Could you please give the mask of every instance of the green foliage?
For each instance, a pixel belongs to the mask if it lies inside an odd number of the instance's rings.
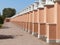
[[[0,13],[0,27],[1,29],[3,22],[4,24],[4,19],[2,15]]]
[[[0,24],[0,29],[2,26],[2,24]]]
[[[4,18],[9,17],[11,17],[15,15],[16,14],[16,10],[12,8],[4,8],[3,11],[3,16]]]
[[[3,24],[4,23],[4,19],[0,14],[0,24]]]

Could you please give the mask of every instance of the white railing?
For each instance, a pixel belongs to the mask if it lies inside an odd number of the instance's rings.
[[[39,0],[39,4],[38,8],[43,8],[45,3],[45,1],[41,0]]]
[[[34,5],[34,10],[37,10],[39,3],[40,2],[35,2]]]
[[[30,11],[37,10],[39,8],[44,8],[44,4],[54,4],[54,1],[60,1],[60,0],[35,0],[35,2],[21,11],[19,14],[20,15],[21,15]],[[16,16],[12,16],[14,17],[18,16],[18,14],[14,15]]]

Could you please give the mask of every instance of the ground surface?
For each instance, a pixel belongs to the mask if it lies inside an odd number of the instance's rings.
[[[1,37],[4,36],[2,37],[7,36],[5,37],[10,36],[10,38],[4,39],[5,38],[1,39],[0,40],[0,45],[60,45],[60,44],[48,44],[45,42],[41,40],[34,36],[33,36],[27,32],[22,29],[18,26],[10,22],[8,23],[6,23],[3,25],[4,27],[0,29],[0,37]],[[12,35],[13,38],[11,38]],[[1,36],[1,35],[2,35],[3,36]]]

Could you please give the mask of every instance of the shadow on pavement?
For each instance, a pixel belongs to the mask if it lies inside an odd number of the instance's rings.
[[[7,29],[11,27],[4,26],[0,28],[1,29]]]
[[[60,45],[60,43],[50,43],[47,45]]]
[[[13,39],[14,37],[15,36],[9,35],[0,35],[0,39]]]

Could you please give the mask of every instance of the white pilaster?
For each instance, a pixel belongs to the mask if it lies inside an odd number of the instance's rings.
[[[36,33],[32,32],[32,36],[33,35]]]

